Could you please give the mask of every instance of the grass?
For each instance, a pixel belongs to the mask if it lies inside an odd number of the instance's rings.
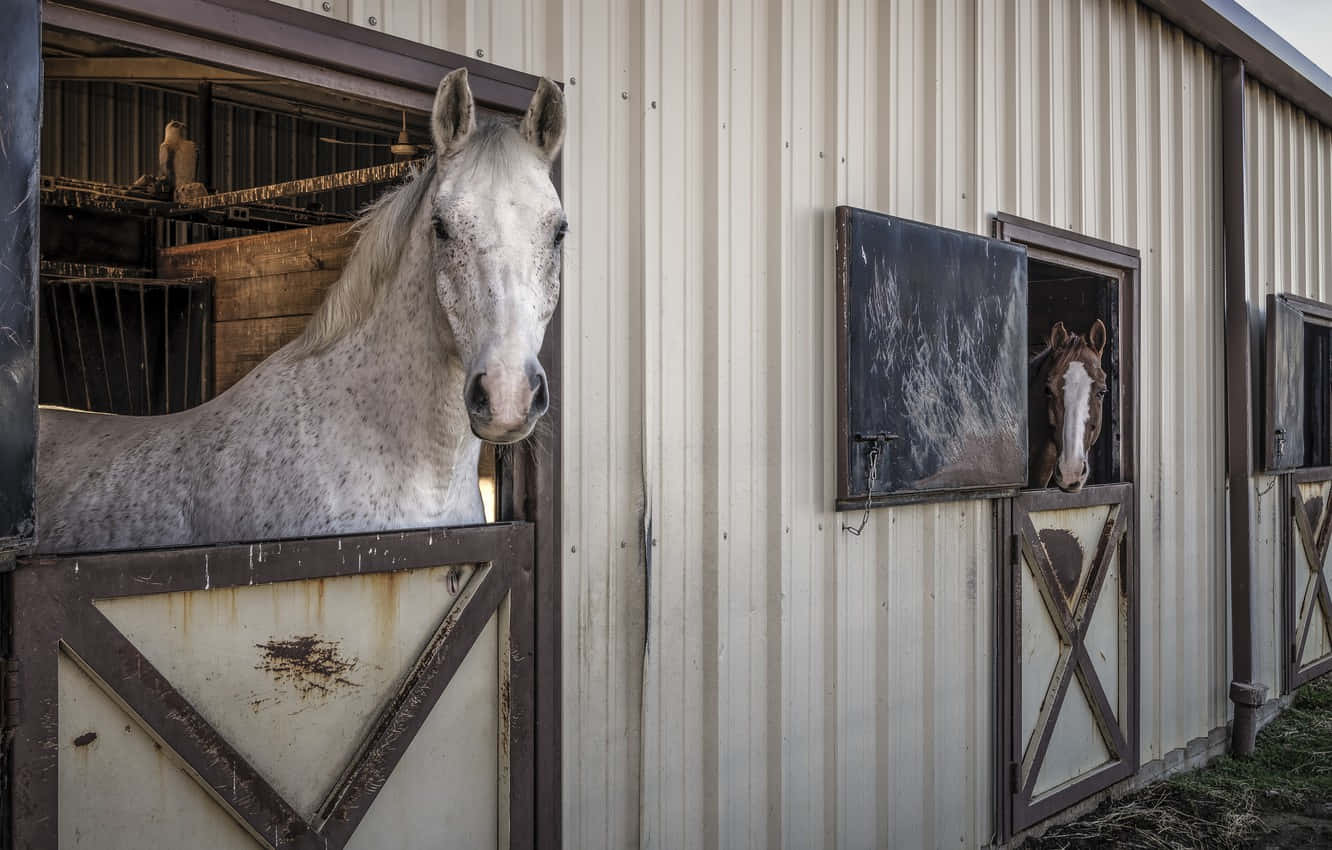
[[[1244,848],[1252,845],[1271,830],[1271,822],[1287,815],[1302,816],[1314,808],[1332,803],[1332,675],[1307,684],[1299,691],[1293,704],[1259,734],[1254,755],[1247,760],[1224,756],[1207,767],[1157,783],[1118,800],[1106,802],[1089,815],[1068,824],[1057,826],[1022,846],[1031,850],[1077,850],[1112,847],[1128,850],[1164,850],[1168,848]]]

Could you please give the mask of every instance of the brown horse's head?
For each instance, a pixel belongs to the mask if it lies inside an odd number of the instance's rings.
[[[1039,487],[1048,486],[1051,479],[1064,491],[1073,492],[1081,490],[1089,475],[1089,450],[1099,436],[1102,423],[1102,401],[1107,391],[1106,375],[1100,364],[1108,335],[1104,325],[1098,318],[1085,336],[1069,333],[1062,322],[1056,323],[1051,331],[1047,350],[1039,358],[1042,367],[1037,371],[1032,393],[1044,392],[1048,427],[1033,448],[1032,462],[1036,471],[1032,483]],[[1038,433],[1038,422],[1032,421],[1033,437]]]

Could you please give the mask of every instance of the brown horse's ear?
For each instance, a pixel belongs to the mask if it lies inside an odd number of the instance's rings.
[[[1067,341],[1070,336],[1062,321],[1056,323],[1052,328],[1049,339],[1049,344],[1051,348],[1057,349],[1062,347]]]
[[[1089,331],[1088,338],[1089,343],[1099,358],[1104,350],[1107,339],[1107,331],[1105,326],[1101,320],[1097,319]]]

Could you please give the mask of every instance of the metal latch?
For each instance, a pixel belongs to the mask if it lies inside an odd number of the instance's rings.
[[[891,442],[899,439],[898,435],[882,432],[874,433],[857,433],[852,436],[855,443],[868,445],[868,466],[864,512],[859,526],[853,527],[843,524],[841,529],[855,536],[859,536],[867,523],[877,480],[880,461],[887,453],[888,447]]]
[[[1283,428],[1277,428],[1274,432],[1274,460],[1278,461],[1283,455],[1285,451],[1287,431]],[[1279,466],[1279,462],[1273,465]]]

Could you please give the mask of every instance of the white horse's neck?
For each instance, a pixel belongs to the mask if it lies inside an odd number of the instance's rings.
[[[464,504],[470,513],[461,517],[453,507],[448,508],[450,522],[478,520],[471,508],[479,502],[476,474],[481,442],[471,432],[463,400],[465,376],[444,311],[434,290],[429,247],[428,218],[415,216],[394,276],[384,282],[368,318],[323,349],[304,356],[294,355],[269,361],[275,369],[289,370],[311,402],[291,406],[296,428],[312,424],[311,419],[328,420],[317,423],[323,430],[377,431],[388,454],[409,456],[408,475],[416,481],[417,489],[439,490],[438,497],[449,505]]]

